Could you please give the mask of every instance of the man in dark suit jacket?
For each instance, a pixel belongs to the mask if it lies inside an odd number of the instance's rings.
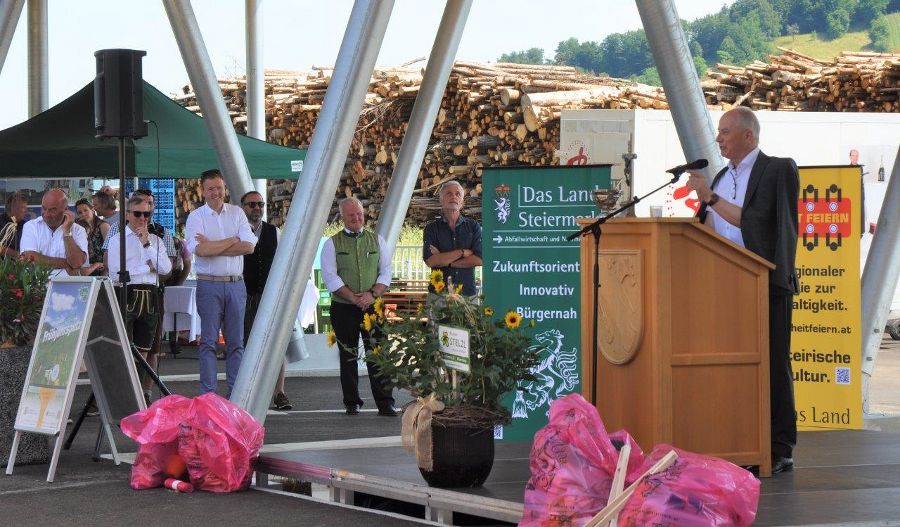
[[[758,150],[759,122],[751,109],[738,107],[725,113],[720,120],[717,139],[722,155],[730,161],[716,176],[711,187],[700,173],[692,172],[687,185],[697,192],[702,204],[698,216],[702,222],[723,236],[774,263],[776,267],[769,275],[769,329],[770,351],[771,427],[773,475],[793,468],[792,452],[797,437],[790,350],[792,296],[796,291],[795,259],[798,231],[798,215],[799,179],[797,166],[792,159],[771,157]]]

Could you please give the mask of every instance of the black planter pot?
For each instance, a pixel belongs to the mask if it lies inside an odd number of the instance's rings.
[[[447,427],[433,422],[432,429],[433,457],[433,471],[427,471],[420,468],[422,476],[430,486],[442,488],[477,487],[482,485],[490,474],[493,465],[495,452],[493,432],[493,428]]]
[[[0,348],[0,467],[6,467],[14,435],[14,425],[32,349],[29,345],[9,348]],[[48,441],[48,436],[31,433],[25,433],[21,436],[15,465],[48,463],[50,456]]]

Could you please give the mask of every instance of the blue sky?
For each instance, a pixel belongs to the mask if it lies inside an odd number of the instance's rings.
[[[96,49],[126,48],[147,50],[143,64],[144,78],[168,95],[177,92],[189,82],[161,2],[152,0],[49,0],[49,32],[50,103],[51,107],[94,79]],[[640,19],[634,2],[626,0],[474,0],[457,57],[461,60],[491,62],[505,52],[541,46],[550,57],[559,41],[573,36],[581,40],[601,40],[609,33],[640,28]],[[352,5],[351,0],[262,0],[265,68],[307,70],[313,65],[333,65]],[[244,29],[244,2],[240,0],[193,0],[192,5],[218,77],[239,76],[245,72]],[[445,3],[437,0],[397,0],[377,64],[385,66],[397,65],[429,54]],[[0,130],[27,119],[26,7],[22,14],[12,45],[0,75],[0,98],[5,104],[0,119]],[[689,20],[715,11],[734,0],[674,0],[680,17]]]

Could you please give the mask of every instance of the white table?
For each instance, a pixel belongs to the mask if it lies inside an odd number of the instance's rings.
[[[189,342],[197,339],[201,332],[200,318],[196,308],[196,290],[194,286],[166,286],[164,296],[163,332],[180,331],[187,331]]]
[[[196,341],[201,332],[200,318],[196,306],[196,293],[195,284],[181,286],[169,286],[165,288],[163,328],[163,332],[178,331],[188,331],[188,341]],[[310,279],[306,285],[298,312],[298,320],[301,326],[305,327],[315,322],[316,316],[316,309],[319,297],[319,290]]]

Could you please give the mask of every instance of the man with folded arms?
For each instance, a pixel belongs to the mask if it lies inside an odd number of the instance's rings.
[[[162,279],[171,272],[172,266],[164,245],[160,238],[150,233],[148,228],[152,214],[152,207],[141,196],[134,196],[126,203],[127,223],[125,230],[125,268],[129,274],[126,297],[126,328],[129,339],[146,359],[151,348],[159,321],[160,297],[158,287]],[[112,280],[117,281],[117,289],[122,285],[118,283],[121,266],[120,236],[109,237],[108,247],[104,257],[104,263]]]
[[[222,174],[216,169],[205,171],[201,177],[201,189],[206,204],[188,214],[185,236],[190,252],[195,255],[195,268],[197,279],[196,300],[201,321],[201,334],[199,350],[201,393],[215,392],[217,383],[216,348],[220,332],[224,335],[226,348],[226,378],[229,398],[239,370],[243,352],[244,319],[247,293],[243,279],[243,256],[253,253],[257,240],[241,207],[225,203],[226,187]]]

